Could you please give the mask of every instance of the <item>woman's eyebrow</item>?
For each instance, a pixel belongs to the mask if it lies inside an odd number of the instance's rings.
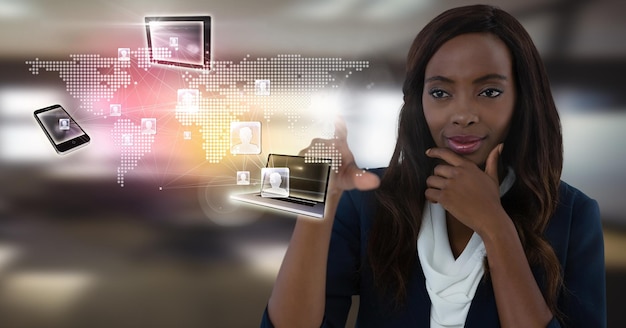
[[[492,73],[493,74],[488,74],[478,78],[473,81],[473,84],[478,84],[483,83],[490,80],[499,80],[506,81],[509,79],[505,76],[500,74]]]
[[[495,73],[490,73],[492,74],[487,74],[478,78],[473,81],[473,84],[478,84],[483,83],[490,80],[499,80],[506,81],[509,79],[504,75],[503,75]],[[451,79],[443,76],[437,75],[425,79],[425,84],[429,83],[430,82],[435,82],[435,81],[447,83],[454,83],[454,80]]]
[[[455,82],[451,79],[438,75],[436,76],[430,77],[425,80],[425,84],[431,82],[440,81],[438,82],[453,83]]]

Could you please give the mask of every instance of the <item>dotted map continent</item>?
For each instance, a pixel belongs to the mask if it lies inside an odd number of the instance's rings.
[[[182,75],[185,90],[196,91],[193,109],[181,104],[180,89],[164,88],[165,92],[170,92],[179,102],[171,108],[181,126],[198,126],[202,139],[202,146],[207,162],[218,163],[231,151],[231,123],[241,121],[243,116],[253,115],[260,121],[267,123],[279,115],[287,120],[287,126],[293,137],[306,128],[300,120],[302,112],[310,108],[312,94],[325,89],[336,89],[353,74],[369,67],[369,61],[347,61],[340,58],[309,58],[294,54],[280,54],[274,57],[251,59],[249,55],[238,62],[228,61],[215,61],[211,63],[211,70],[186,70]],[[41,69],[58,72],[69,94],[80,101],[80,110],[103,116],[108,114],[104,107],[95,104],[112,101],[120,89],[142,83],[152,67],[149,57],[149,48],[140,48],[129,52],[130,56],[123,60],[117,57],[103,57],[97,54],[72,54],[69,61],[46,61],[37,59],[26,62],[32,74],[37,75]],[[152,150],[155,139],[153,135],[142,135],[140,123],[137,118],[121,117],[111,126],[111,138],[120,150],[120,163],[117,169],[117,182],[124,186],[124,175],[136,167],[143,156]],[[320,149],[318,154],[314,151],[306,156],[332,156],[335,170],[341,161],[334,149]],[[162,52],[162,56],[168,56],[166,49],[153,49]]]

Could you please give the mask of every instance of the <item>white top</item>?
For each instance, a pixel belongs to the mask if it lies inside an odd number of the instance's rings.
[[[484,243],[478,234],[474,233],[463,251],[456,260],[450,247],[447,230],[445,209],[439,204],[434,204],[426,202],[417,243],[417,252],[426,280],[426,288],[431,300],[431,327],[463,327],[473,298],[484,273],[483,260],[486,254]],[[499,187],[501,196],[509,190],[515,181],[515,175],[510,166],[507,175]]]

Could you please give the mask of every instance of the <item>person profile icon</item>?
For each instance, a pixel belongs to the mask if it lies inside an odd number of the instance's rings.
[[[192,93],[188,92],[189,93],[184,93],[182,97],[182,105],[185,106],[191,106],[194,104],[194,100],[195,100],[194,96]]]
[[[121,61],[130,61],[130,48],[118,48],[118,60]]]
[[[255,94],[257,95],[266,96],[270,95],[270,80],[255,80]]]
[[[142,134],[156,134],[156,118],[142,118],[141,125],[142,123]]]
[[[280,168],[280,170],[273,170],[265,172],[264,178],[264,182],[262,190],[262,197],[272,197],[277,198],[284,197],[288,197],[289,195],[288,187],[283,187],[283,185],[288,186],[288,184],[284,183],[284,179],[288,182],[288,168]],[[283,174],[286,174],[286,176],[283,180]]]
[[[121,105],[119,104],[111,104],[110,107],[110,116],[121,116]]]
[[[231,125],[231,139],[234,145],[231,148],[231,154],[260,154],[260,149],[259,145],[260,139],[260,122],[233,122]],[[253,129],[257,131],[256,136]]]
[[[59,129],[63,131],[70,130],[70,120],[66,118],[62,118],[60,119],[59,120]]]
[[[126,134],[122,134],[122,146],[132,146],[133,144],[133,135],[129,133],[124,133]]]
[[[249,185],[250,183],[250,172],[248,171],[237,171],[237,185]]]
[[[177,111],[192,112],[197,112],[199,108],[199,104],[200,96],[198,89],[178,89],[177,94]]]

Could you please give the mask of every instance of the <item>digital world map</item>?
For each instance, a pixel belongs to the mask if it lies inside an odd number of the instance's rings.
[[[141,107],[166,106],[182,127],[190,129],[181,138],[191,136],[191,127],[196,128],[202,140],[201,145],[208,163],[220,163],[226,155],[233,152],[233,144],[241,142],[239,135],[231,128],[235,122],[244,123],[250,120],[260,124],[261,128],[255,132],[257,140],[263,139],[264,127],[277,118],[286,121],[287,131],[284,138],[297,138],[311,128],[311,121],[301,119],[310,108],[312,96],[321,91],[336,89],[353,75],[369,67],[369,61],[349,61],[338,58],[309,58],[296,54],[280,54],[270,58],[252,58],[248,55],[238,62],[228,61],[213,61],[210,70],[195,69],[165,68],[176,72],[175,82],[151,72],[158,68],[149,61],[149,48],[137,48],[124,57],[106,57],[96,54],[72,54],[67,61],[42,60],[38,58],[26,62],[32,74],[39,75],[41,70],[56,73],[65,84],[68,93],[80,102],[79,110],[91,113],[97,117],[115,118],[110,128],[112,142],[119,149],[120,161],[117,170],[117,182],[124,187],[124,176],[136,167],[144,155],[152,151],[163,118],[127,110],[130,106],[118,95],[128,88],[137,88],[144,84],[151,89],[159,88],[158,94],[173,100],[166,103],[150,104],[161,100],[150,97],[141,97]],[[340,164],[341,157],[335,149],[321,145],[315,145],[307,156],[332,158],[335,171]],[[161,52],[160,56],[168,56],[168,49],[152,49]],[[332,131],[322,131],[328,139],[333,137]]]

